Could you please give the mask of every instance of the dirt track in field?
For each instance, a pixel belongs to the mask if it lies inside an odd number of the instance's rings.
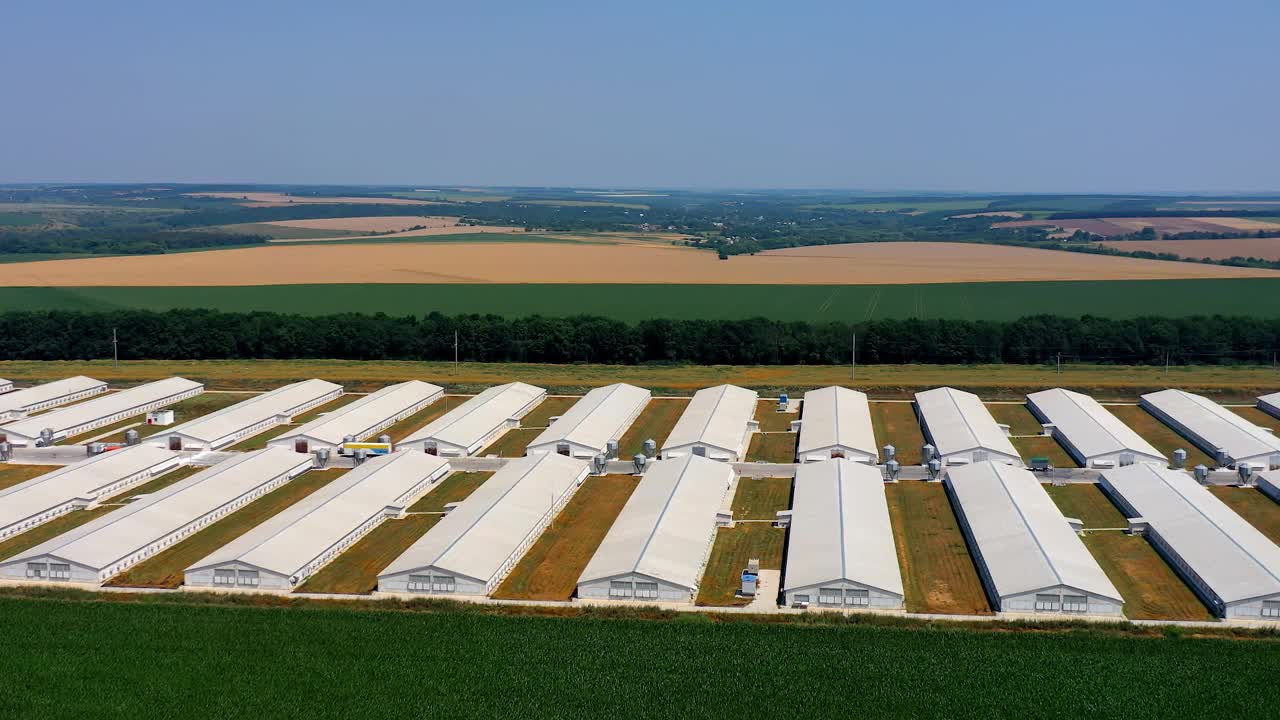
[[[400,232],[412,227],[441,228],[454,226],[459,221],[457,217],[392,216],[381,217],[368,217],[331,218],[277,221],[270,221],[262,224],[286,227],[326,230],[336,230],[377,233],[389,233]]]
[[[1279,271],[1148,260],[991,245],[948,243],[873,243],[797,248],[719,260],[714,252],[657,244],[429,243],[281,246],[145,256],[72,259],[9,264],[0,276],[2,286],[174,286],[272,285],[314,283],[638,283],[739,284],[917,284],[981,281],[1012,281],[1262,277],[1280,277]]]
[[[1229,239],[1133,241],[1104,241],[1103,245],[1130,252],[1141,251],[1174,253],[1182,257],[1224,259],[1238,256],[1280,261],[1280,238],[1233,238]]]

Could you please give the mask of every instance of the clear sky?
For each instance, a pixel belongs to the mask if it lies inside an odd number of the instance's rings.
[[[147,181],[715,187],[800,187],[980,191],[1280,191],[1280,3],[1275,0],[1171,0],[775,2],[591,2],[179,1],[127,0],[123,2],[10,2],[0,14],[0,181]]]

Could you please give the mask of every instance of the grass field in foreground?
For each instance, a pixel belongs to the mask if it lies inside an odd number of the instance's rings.
[[[185,569],[215,551],[233,541],[344,474],[346,469],[311,470],[255,500],[181,541],[112,578],[105,584],[118,587],[177,588],[183,584]]]
[[[445,698],[450,718],[653,717],[677,713],[688,719],[740,717],[744,697],[757,707],[783,708],[796,717],[827,717],[837,707],[841,714],[870,717],[957,718],[1188,717],[1210,707],[1219,717],[1256,717],[1280,703],[1280,687],[1247,672],[1223,672],[1223,668],[1273,667],[1280,661],[1280,642],[1118,637],[1090,627],[1067,633],[987,632],[948,627],[900,628],[860,625],[811,628],[685,618],[671,622],[491,616],[443,613],[383,613],[335,608],[257,608],[4,598],[0,610],[11,636],[0,659],[7,692],[0,694],[0,715],[8,717],[183,718],[196,706],[205,717],[371,718],[400,716],[415,698]],[[407,687],[389,689],[388,678],[412,677]],[[1033,676],[1006,670],[1011,666],[1034,668]],[[51,646],[47,629],[58,628],[58,642]],[[636,648],[645,648],[645,662],[635,661]]]
[[[155,492],[207,468],[187,465],[176,469],[142,484],[125,490],[105,500],[99,506],[89,509],[69,512],[22,533],[0,542],[0,560],[7,559],[115,510],[130,498]]]
[[[373,391],[392,383],[417,379],[448,386],[452,392],[469,392],[516,380],[533,383],[560,394],[572,394],[616,382],[626,382],[650,389],[656,394],[688,396],[698,389],[728,382],[771,394],[781,391],[797,392],[848,382],[848,368],[839,366],[789,365],[732,366],[652,365],[565,365],[510,363],[462,363],[456,368],[447,362],[320,360],[150,360],[122,361],[116,368],[109,359],[82,361],[0,361],[0,375],[26,385],[81,374],[101,379],[115,386],[130,386],[178,375],[200,381],[217,390],[270,390],[287,383],[317,377],[343,384],[349,392]],[[1148,366],[1100,365],[1070,365],[1057,374],[1052,365],[907,365],[860,366],[856,389],[869,393],[874,399],[910,398],[915,391],[949,384],[977,393],[986,401],[1021,398],[1026,392],[1061,386],[1090,394],[1102,401],[1136,402],[1138,394],[1173,387],[1203,393],[1219,400],[1252,401],[1255,396],[1276,391],[1277,372],[1268,366],[1190,366],[1165,369]],[[543,405],[564,403],[555,413],[539,408],[521,423],[526,426],[545,425],[546,415],[562,413],[576,398],[549,398]],[[911,404],[901,403],[905,407],[890,411],[896,419],[903,408],[912,425]]]
[[[421,537],[443,517],[442,512],[446,504],[463,500],[493,474],[486,472],[460,472],[451,474],[442,480],[426,495],[409,508],[406,512],[431,514],[411,514],[402,519],[388,519],[296,588],[298,592],[357,594],[370,594],[377,586],[377,575]]]
[[[619,458],[628,459],[643,451],[644,440],[653,439],[659,451],[689,403],[688,399],[652,399],[624,435],[619,440]]]
[[[1137,405],[1124,405],[1122,406],[1110,406],[1106,408],[1120,420],[1144,438],[1167,458],[1171,456],[1175,449],[1184,449],[1187,453],[1187,467],[1193,467],[1199,464],[1203,464],[1210,468],[1214,467],[1214,461],[1192,443],[1178,434],[1147,411]],[[1169,387],[1179,387],[1173,384]]]
[[[911,285],[841,285],[465,284],[354,284],[198,287],[0,287],[0,310],[69,310],[209,308],[231,311],[271,311],[313,315],[355,312],[421,315],[427,313],[569,316],[587,312],[631,322],[653,318],[740,319],[756,317],[817,322],[909,317],[1008,320],[1033,314],[1090,315],[1118,318],[1148,315],[1181,316],[1222,314],[1280,318],[1280,278],[1222,279],[955,283]],[[453,240],[469,236],[442,236]]]
[[[26,481],[58,470],[59,466],[37,465],[24,465],[8,463],[0,464],[0,490],[16,485]]]
[[[1209,491],[1273,542],[1280,545],[1280,505],[1256,488],[1222,487],[1209,487]]]
[[[906,609],[910,612],[957,614],[988,614],[992,612],[972,559],[942,484],[937,482],[904,481],[885,485],[885,489],[904,586]]]
[[[786,530],[772,527],[772,521],[776,520],[776,512],[790,507],[793,480],[789,478],[744,478],[739,479],[732,505],[735,527],[717,529],[713,547],[699,585],[697,604],[707,606],[739,606],[748,604],[750,599],[734,597],[740,588],[740,574],[751,558],[758,558],[762,569],[781,569]],[[736,522],[741,520],[761,520],[765,522]],[[780,588],[773,588],[771,592],[778,592]]]
[[[493,594],[495,598],[535,600],[569,600],[575,591],[578,579],[637,485],[640,478],[626,475],[589,477]]]
[[[899,402],[871,402],[870,407],[874,433],[877,443],[878,452],[886,445],[894,445],[898,462],[903,465],[919,465],[921,461],[921,449],[924,443],[924,436],[911,403]],[[881,457],[881,462],[887,458]]]

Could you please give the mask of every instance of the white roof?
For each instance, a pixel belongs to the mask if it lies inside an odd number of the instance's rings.
[[[6,392],[12,389],[13,384],[12,381],[2,378],[0,378],[0,392]]]
[[[206,442],[213,442],[280,415],[292,415],[297,408],[336,392],[342,392],[342,386],[319,379],[311,379],[281,387],[165,430],[159,436],[178,435]]]
[[[831,447],[842,447],[858,451],[873,457],[879,457],[867,397],[864,393],[843,387],[831,386],[806,392],[804,396],[798,446],[799,454]]]
[[[703,389],[696,392],[663,445],[663,449],[702,444],[735,452],[739,455],[745,454],[744,442],[748,424],[753,420],[758,399],[758,392],[731,385],[722,385]]]
[[[348,434],[360,437],[383,422],[408,408],[443,394],[443,390],[440,386],[416,380],[388,386],[335,410],[274,439],[273,442],[281,442],[300,437],[305,437],[333,445],[340,444]]]
[[[619,439],[641,407],[650,399],[650,390],[620,383],[592,389],[536,438],[529,446],[552,445],[562,441],[603,452],[609,441]]]
[[[884,488],[884,482],[878,469],[846,459],[834,459],[797,466],[787,557],[785,590],[821,585],[830,581],[845,580],[902,596],[904,592]]]
[[[37,437],[44,428],[53,428],[55,432],[60,432],[113,415],[124,412],[186,392],[203,388],[203,384],[179,377],[173,377],[108,394],[68,407],[52,411],[4,425],[0,430],[8,431],[20,436],[32,438]]]
[[[1280,453],[1280,439],[1220,405],[1202,396],[1175,389],[1141,395],[1142,400],[1179,424],[1212,447],[1201,448],[1212,454],[1219,448],[1224,449],[1233,460],[1241,460]]]
[[[1188,473],[1147,465],[1136,465],[1101,472],[1103,482],[1154,529],[1170,548],[1227,604],[1280,593],[1280,548],[1200,485]]]
[[[726,464],[693,455],[652,462],[580,577],[579,584],[635,573],[692,590],[697,587],[706,550],[716,523],[716,517],[733,477],[733,469]]]
[[[405,452],[371,459],[301,500],[257,527],[187,568],[187,572],[232,562],[239,562],[291,578],[362,524],[390,507],[402,507],[410,490],[427,479],[449,470],[447,461],[427,454]]]
[[[915,394],[916,403],[933,444],[940,455],[965,452],[975,449],[984,449],[1017,458],[1021,457],[977,395],[948,387],[942,387]]]
[[[1031,471],[992,462],[984,462],[948,470],[945,481],[959,504],[997,595],[1001,598],[1064,586],[1122,603],[1123,599]]]
[[[176,453],[150,446],[139,445],[93,456],[0,491],[0,529],[78,499],[89,501],[99,499],[102,489],[123,479],[179,457]]]
[[[268,448],[257,452],[241,454],[58,536],[8,560],[6,564],[49,555],[100,571],[208,513],[280,475],[311,463],[310,456],[295,453],[283,448]]]
[[[1258,397],[1259,405],[1268,405],[1274,408],[1280,408],[1280,392],[1276,392],[1270,394]],[[3,400],[0,400],[0,410],[3,410]]]
[[[1048,423],[1055,425],[1071,444],[1087,458],[1113,453],[1126,452],[1149,456],[1155,459],[1165,459],[1159,451],[1097,402],[1090,396],[1060,388],[1028,394],[1028,400],[1043,416]]]
[[[382,577],[432,567],[487,583],[499,573],[503,564],[538,525],[551,508],[554,500],[570,490],[587,471],[586,463],[556,454],[547,454],[511,460],[378,575]]]
[[[523,409],[546,394],[545,389],[520,382],[514,382],[489,388],[405,438],[400,445],[431,439],[457,446],[467,448],[482,440],[495,429],[514,417]]]
[[[105,382],[84,376],[75,376],[3,394],[0,398],[0,415],[27,407],[98,387],[106,388]],[[0,386],[7,381],[0,380]]]

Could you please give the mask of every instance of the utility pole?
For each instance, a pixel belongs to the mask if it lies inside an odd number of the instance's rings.
[[[1165,357],[1165,369],[1164,373],[1167,377],[1169,369],[1169,354],[1166,350]]]
[[[1059,376],[1061,373],[1061,352],[1056,353],[1056,372]]]
[[[118,345],[117,332],[116,328],[113,328],[113,335],[112,339],[113,351],[113,368],[116,368],[118,365]]]
[[[851,383],[856,381],[856,332],[852,333],[851,346]]]
[[[455,352],[454,367],[454,374],[456,375],[458,370],[459,358],[459,338],[458,333],[455,329],[454,348]]]

